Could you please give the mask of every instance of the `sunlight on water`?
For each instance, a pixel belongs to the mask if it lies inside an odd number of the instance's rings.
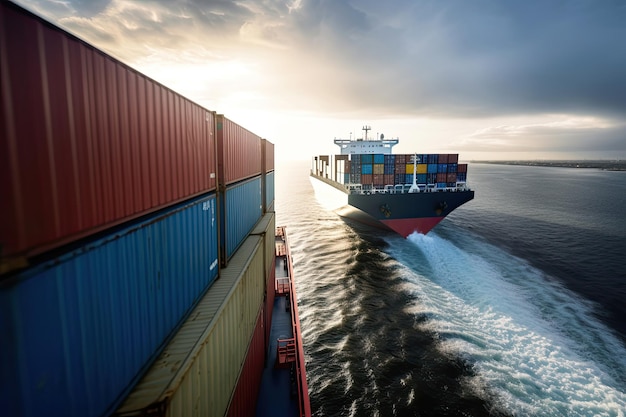
[[[520,259],[470,236],[459,236],[459,247],[435,234],[426,236],[413,234],[407,241],[394,240],[389,251],[407,267],[408,289],[417,297],[414,313],[426,319],[423,326],[437,335],[443,352],[466,359],[473,367],[477,376],[468,382],[476,393],[486,393],[502,411],[516,415],[589,415],[624,416],[626,408],[626,348],[593,314],[594,306],[584,301]]]

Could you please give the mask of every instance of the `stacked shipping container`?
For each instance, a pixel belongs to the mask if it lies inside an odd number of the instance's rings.
[[[1,247],[0,272],[0,379],[0,407],[9,415],[37,416],[51,413],[70,416],[99,416],[113,413],[218,277],[224,275],[219,260],[234,259],[242,249],[251,231],[274,205],[274,146],[221,115],[205,109],[67,33],[9,2],[0,2],[0,32],[2,83],[0,154],[0,241]],[[268,273],[247,265],[230,269],[235,275],[249,269],[260,287],[249,287],[256,304],[250,304],[249,325],[241,330],[244,351],[264,320],[262,301]],[[256,265],[258,245],[251,242],[253,255],[251,263]],[[230,398],[233,392],[223,392],[219,401]],[[273,214],[266,227],[273,229]]]
[[[363,185],[364,189],[377,188],[382,188],[389,185],[412,184],[415,169],[417,185],[429,185],[439,188],[454,188],[467,181],[467,164],[458,164],[458,154],[350,154],[350,160],[345,162],[349,168],[345,175],[338,176],[339,182]],[[344,157],[347,155],[335,155],[335,159]],[[412,163],[417,157],[417,164]]]

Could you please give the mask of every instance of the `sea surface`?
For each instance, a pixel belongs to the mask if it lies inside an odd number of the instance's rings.
[[[276,166],[276,200],[277,224],[287,226],[292,250],[313,415],[319,416],[626,416],[626,173],[587,169],[469,164],[468,181],[476,193],[475,199],[456,210],[426,236],[414,234],[406,238],[343,220],[317,200],[309,179],[307,162]]]

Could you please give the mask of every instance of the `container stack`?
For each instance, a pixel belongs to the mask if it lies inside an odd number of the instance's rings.
[[[439,189],[453,189],[467,182],[467,164],[458,164],[458,154],[351,154],[349,155],[337,155],[331,156],[336,162],[349,156],[351,158],[344,163],[349,169],[344,175],[338,170],[337,181],[346,184],[361,184],[364,189],[381,188],[402,184],[412,184],[415,170],[417,184]],[[418,162],[413,165],[416,157]]]
[[[224,117],[202,107],[16,5],[0,2],[0,44],[3,48],[0,153],[0,339],[0,406],[7,415],[34,416],[46,415],[85,416],[109,415],[134,399],[140,382],[153,372],[165,376],[154,360],[192,326],[198,337],[176,353],[185,357],[176,371],[168,367],[168,401],[158,392],[162,414],[173,413],[175,392],[197,392],[199,383],[214,396],[206,399],[224,414],[243,368],[254,373],[259,361],[245,366],[249,351],[263,347],[267,289],[274,271],[267,253],[273,254],[274,208],[274,145]],[[200,367],[214,378],[203,382],[184,376]],[[210,335],[198,329],[216,329]]]

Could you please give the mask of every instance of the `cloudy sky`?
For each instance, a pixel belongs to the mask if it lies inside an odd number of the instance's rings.
[[[232,120],[277,144],[277,158],[298,154],[307,161],[311,154],[338,153],[331,140],[336,137],[361,136],[361,126],[372,125],[372,132],[401,138],[396,152],[459,152],[462,159],[626,158],[626,2],[621,0],[429,0],[139,0],[18,0],[20,4],[209,109],[222,113]]]

